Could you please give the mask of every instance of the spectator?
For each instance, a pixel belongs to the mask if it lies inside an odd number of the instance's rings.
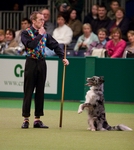
[[[0,54],[3,54],[3,51],[5,47],[5,31],[1,29],[0,32]]]
[[[76,9],[75,11],[74,9],[70,11],[70,16],[69,21],[67,25],[72,29],[73,33],[73,39],[75,40],[79,39],[78,38],[82,33],[82,22],[81,24],[80,20],[77,19],[77,14]]]
[[[70,6],[69,0],[56,0],[55,2],[55,6],[59,12],[65,12],[69,10],[71,5]]]
[[[66,44],[67,45],[72,41],[73,33],[71,29],[71,28],[66,25],[66,21],[63,14],[59,13],[61,14],[58,14],[57,18],[57,22],[58,26],[54,31],[53,33],[53,37],[56,41],[57,40],[58,43],[62,45],[62,44]]]
[[[91,24],[92,28],[94,33],[97,34],[97,31],[101,28],[106,28],[107,29],[109,25],[111,20],[109,20],[111,19],[107,17],[107,11],[105,6],[104,5],[100,5],[98,8],[98,19],[92,21]]]
[[[84,23],[88,23],[91,24],[92,20],[96,20],[98,16],[98,5],[93,5],[91,9],[91,12],[87,14],[84,18]]]
[[[110,6],[111,10],[107,13],[107,15],[111,20],[115,19],[115,13],[117,9],[118,9],[120,5],[118,1],[116,0],[112,0],[110,4]]]
[[[112,29],[111,34],[112,39],[107,42],[106,47],[107,52],[110,58],[122,58],[126,45],[126,40],[125,42],[122,38],[122,34],[120,28],[116,27]]]
[[[3,52],[3,54],[13,55],[17,55],[21,54],[22,50],[20,46],[19,48],[19,44],[15,41],[15,31],[12,29],[7,29],[6,32],[5,37],[6,45],[5,43],[5,48]]]
[[[104,28],[102,28],[98,30],[98,37],[99,41],[95,41],[91,43],[88,50],[86,54],[87,56],[92,54],[92,51],[95,49],[105,49],[106,47],[107,39],[106,41],[107,34],[107,30]]]
[[[134,31],[133,30],[129,30],[131,31],[128,31],[127,35],[129,43],[125,49],[123,56],[123,58],[134,58]]]
[[[82,14],[84,3],[85,5],[85,0],[69,0],[70,4],[71,4],[71,8],[76,10],[77,14],[77,18],[81,21],[81,12]]]
[[[78,51],[82,49],[88,50],[89,49],[89,45],[94,41],[98,41],[98,39],[97,35],[92,32],[92,29],[90,24],[87,23],[83,25],[83,35],[81,35],[78,39],[76,44],[74,48],[74,51]]]
[[[21,49],[24,49],[24,46],[21,41],[21,35],[22,31],[31,26],[31,21],[27,18],[23,18],[21,22],[21,29],[15,32],[15,41],[20,44],[18,45],[23,48]]]
[[[18,3],[14,3],[13,7],[13,11],[19,11],[19,4]]]
[[[119,27],[121,29],[122,35],[122,37],[125,41],[127,39],[126,35],[129,29],[130,21],[129,19],[125,17],[125,13],[123,7],[122,9],[121,7],[117,9],[115,13],[115,17],[117,17],[113,20],[111,22],[109,25],[108,29],[109,35],[110,33],[114,27]]]
[[[45,28],[47,33],[51,35],[52,35],[54,30],[54,26],[53,23],[50,22],[50,11],[49,10],[45,8],[46,9],[41,9],[40,11],[44,16],[45,21],[44,28]]]

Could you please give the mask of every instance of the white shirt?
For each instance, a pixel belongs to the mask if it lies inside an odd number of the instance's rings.
[[[73,33],[71,29],[71,28],[66,25],[61,26],[63,27],[57,27],[53,32],[53,38],[60,44],[68,44],[72,41]]]

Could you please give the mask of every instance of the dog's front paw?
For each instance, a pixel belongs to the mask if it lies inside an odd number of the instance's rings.
[[[83,109],[82,111],[82,105],[80,105],[78,109],[78,114],[82,113]]]
[[[87,127],[87,130],[91,130],[90,126],[88,129]]]
[[[95,129],[91,129],[91,131],[97,131]]]

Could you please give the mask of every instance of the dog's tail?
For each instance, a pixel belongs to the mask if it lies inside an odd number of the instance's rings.
[[[113,131],[132,131],[132,129],[127,126],[123,125],[124,124],[120,124],[116,126],[108,126],[110,127],[106,130]]]

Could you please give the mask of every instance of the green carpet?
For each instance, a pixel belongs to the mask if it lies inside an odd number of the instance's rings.
[[[77,110],[80,102],[71,102],[65,101],[64,104],[63,119],[62,124],[62,128],[59,128],[60,110],[59,112],[60,105],[60,101],[48,101],[50,100],[45,101],[45,107],[44,111],[46,116],[41,117],[43,122],[51,128],[47,129],[35,129],[32,127],[34,118],[33,113],[34,115],[34,104],[32,101],[32,105],[30,121],[30,125],[29,129],[20,129],[23,119],[21,116],[21,112],[22,100],[10,100],[4,99],[0,101],[0,120],[1,118],[0,127],[0,150],[134,150],[134,144],[133,140],[134,136],[134,131],[98,131],[94,132],[85,130],[88,128],[87,121],[87,115],[85,110],[82,114],[77,114]],[[126,125],[130,127],[134,130],[134,104],[105,104],[106,108],[107,115],[107,119],[110,125],[116,125],[121,123]]]

